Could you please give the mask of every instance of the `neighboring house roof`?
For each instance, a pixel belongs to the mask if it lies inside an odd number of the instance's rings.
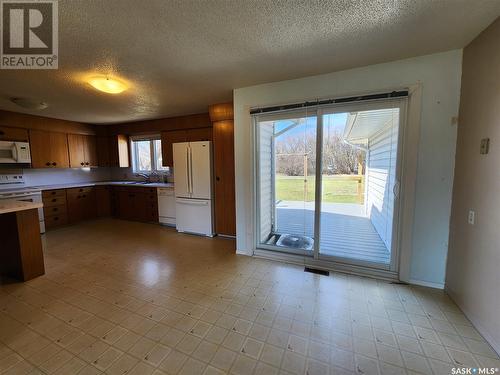
[[[394,119],[399,119],[399,108],[390,108],[388,109],[372,110],[368,111],[354,112],[349,114],[347,120],[343,136],[346,141],[352,144],[366,146],[368,145],[368,141],[385,128],[391,125]]]

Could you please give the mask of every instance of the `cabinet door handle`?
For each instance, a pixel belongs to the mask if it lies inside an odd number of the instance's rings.
[[[46,166],[50,166],[51,164],[52,163],[48,162],[47,161]]]
[[[84,166],[84,162],[79,163],[83,166]]]
[[[55,162],[53,162],[52,165],[55,166],[58,164]]]
[[[87,162],[84,164],[88,165],[91,163]]]
[[[51,202],[56,202],[58,200],[55,198],[51,200],[53,201]]]
[[[220,181],[220,177],[218,175],[216,178],[216,181]]]

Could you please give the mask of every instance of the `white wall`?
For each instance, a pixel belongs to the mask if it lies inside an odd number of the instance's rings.
[[[88,170],[80,169],[67,169],[23,169],[22,172],[24,176],[25,186],[29,186],[52,185],[74,183],[100,181],[110,180],[110,168],[97,168]],[[0,174],[15,173],[19,173],[20,170],[5,170],[0,172]]]
[[[498,44],[500,37],[500,17],[464,49],[462,85],[453,200],[450,240],[446,285],[447,291],[479,331],[500,355],[500,321],[499,317],[500,305],[500,233],[499,229],[500,217],[500,201],[499,197],[500,177],[500,97],[500,51]],[[480,139],[490,137],[490,149],[488,155],[479,154]],[[468,214],[471,209],[475,211],[475,225],[468,224]]]
[[[237,253],[253,255],[254,245],[253,159],[252,126],[249,109],[254,107],[297,102],[309,100],[396,89],[418,84],[422,86],[422,104],[420,116],[420,142],[418,148],[418,161],[410,275],[412,282],[443,287],[448,241],[450,208],[456,137],[456,129],[451,120],[458,114],[462,50],[455,50],[447,52],[327,74],[243,88],[234,90],[235,134],[236,209],[237,213]]]

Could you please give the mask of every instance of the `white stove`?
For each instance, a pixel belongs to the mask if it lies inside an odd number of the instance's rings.
[[[24,186],[24,179],[22,174],[9,174],[7,175],[0,175],[0,200],[25,201],[39,203],[43,203],[41,190],[38,188]],[[45,225],[43,207],[38,209],[40,225],[40,233],[45,233]]]

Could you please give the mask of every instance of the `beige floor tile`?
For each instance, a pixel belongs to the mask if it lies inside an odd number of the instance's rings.
[[[220,347],[215,354],[211,362],[212,365],[224,371],[228,371],[231,367],[236,357],[236,353],[232,351],[222,347]]]
[[[160,344],[156,344],[148,353],[144,355],[143,360],[150,364],[154,366],[158,366],[165,357],[170,353],[172,349],[164,345]]]
[[[272,346],[273,345],[266,344],[263,346],[262,353],[260,359],[262,361],[266,363],[279,368],[281,364],[282,358],[284,353],[284,349]]]
[[[188,358],[188,356],[176,350],[172,350],[163,361],[159,364],[159,369],[169,374],[177,374],[181,369],[184,364]]]
[[[133,369],[139,361],[135,358],[128,354],[124,354],[113,363],[106,371],[107,374],[112,375],[122,375],[127,373]]]
[[[238,355],[232,366],[230,370],[231,374],[240,375],[249,375],[253,374],[253,372],[257,363],[257,361],[256,360],[244,355]]]
[[[217,351],[219,347],[215,344],[208,341],[203,340],[198,346],[192,354],[194,358],[202,361],[208,363],[210,362]]]
[[[400,375],[440,374],[450,366],[469,365],[500,368],[498,356],[487,344],[448,296],[439,290],[391,284],[382,281],[335,273],[327,277],[304,273],[302,267],[234,255],[234,241],[217,238],[210,239],[178,234],[172,229],[155,225],[108,219],[100,219],[51,231],[44,235],[46,274],[27,283],[0,284],[0,372],[24,373],[37,365],[45,373],[80,372],[89,375],[105,372],[165,375],[183,373],[285,375],[297,373],[340,375],[367,374]],[[19,354],[29,357],[31,362],[24,361]]]
[[[124,353],[112,347],[110,347],[98,358],[92,362],[92,366],[93,365],[98,369],[102,371],[104,371],[111,366],[111,364],[119,358],[119,357]]]
[[[152,374],[155,370],[155,367],[145,362],[140,362],[133,368],[127,373],[130,375],[148,375]]]

